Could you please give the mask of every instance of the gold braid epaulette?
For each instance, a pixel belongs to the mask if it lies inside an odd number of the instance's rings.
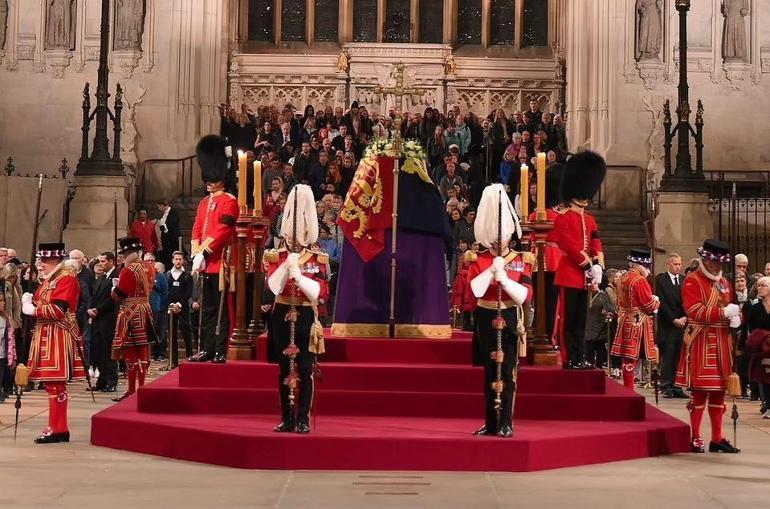
[[[471,263],[477,261],[478,257],[478,255],[475,251],[469,250],[468,250],[463,254],[462,261],[465,263]]]
[[[323,252],[317,252],[316,255],[316,259],[319,264],[328,264],[329,262],[329,256],[327,253]]]
[[[520,253],[524,262],[525,263],[530,265],[533,266],[536,264],[536,258],[534,254],[530,252],[526,251],[520,252]]]
[[[277,250],[273,249],[269,249],[264,251],[263,257],[263,261],[269,263],[277,263],[279,260],[279,254]]]

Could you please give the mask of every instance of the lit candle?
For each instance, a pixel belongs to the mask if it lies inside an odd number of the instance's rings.
[[[529,201],[529,169],[526,164],[522,164],[520,170],[521,175],[520,178],[520,212],[521,220],[525,222],[528,221],[529,209],[528,211]]]
[[[537,174],[537,204],[536,204],[538,215],[538,219],[545,219],[546,197],[545,191],[546,181],[546,154],[541,152],[537,154],[536,164]]]
[[[261,161],[255,160],[253,164],[254,176],[254,208],[255,216],[260,216],[262,213],[262,188]]]
[[[237,177],[238,181],[238,203],[241,208],[245,208],[247,205],[247,180],[246,176],[247,172],[247,157],[244,151],[238,151],[238,158],[239,168]]]

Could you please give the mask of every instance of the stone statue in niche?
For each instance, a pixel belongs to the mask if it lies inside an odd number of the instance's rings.
[[[145,6],[144,0],[116,0],[114,50],[141,50],[141,45],[144,28]]]
[[[337,73],[347,73],[349,70],[349,57],[346,51],[343,49],[340,53],[338,57],[337,66]]]
[[[643,60],[659,59],[662,38],[661,9],[661,0],[636,0],[637,21],[636,42],[636,59],[640,61]]]
[[[69,50],[74,49],[74,0],[47,0],[46,39],[46,49],[60,49]]]
[[[3,49],[5,44],[7,25],[8,11],[8,7],[7,0],[0,0],[0,53]]]
[[[724,62],[745,62],[747,57],[746,30],[744,17],[749,14],[749,7],[748,0],[723,0],[721,7],[722,14],[725,18],[722,46]]]

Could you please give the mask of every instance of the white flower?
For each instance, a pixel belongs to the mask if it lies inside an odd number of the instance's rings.
[[[232,158],[232,146],[229,146],[229,145],[225,147],[225,155],[228,159],[231,158]]]

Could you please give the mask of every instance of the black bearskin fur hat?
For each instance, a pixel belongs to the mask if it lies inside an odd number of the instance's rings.
[[[606,175],[607,169],[606,163],[603,157],[596,153],[591,151],[583,151],[572,156],[567,162],[564,171],[561,184],[561,193],[564,201],[568,202],[574,199],[585,200],[591,200],[599,189]]]
[[[201,169],[202,180],[207,183],[220,182],[225,181],[227,173],[229,158],[226,153],[227,142],[225,138],[217,135],[205,135],[198,143],[196,147],[196,155],[198,163]]]

